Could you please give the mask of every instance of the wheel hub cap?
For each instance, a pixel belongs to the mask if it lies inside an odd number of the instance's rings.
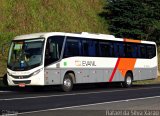
[[[128,85],[131,85],[132,81],[131,77],[128,77],[127,80],[126,80]]]
[[[65,79],[64,81],[64,85],[69,88],[71,85],[71,81],[69,79]]]

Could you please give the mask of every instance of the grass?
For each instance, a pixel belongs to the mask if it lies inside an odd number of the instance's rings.
[[[16,35],[30,33],[49,31],[74,32],[80,32],[84,31],[96,33],[108,33],[107,28],[106,30],[106,25],[98,15],[100,13],[101,13],[103,8],[105,4],[105,2],[101,0],[100,1],[94,0],[62,0],[10,0],[0,0],[1,15],[1,19],[0,29],[2,33],[3,37],[7,37],[4,39],[12,39],[8,36],[13,34]],[[6,33],[10,33],[9,35]]]
[[[1,13],[0,20],[0,48],[3,43],[10,42],[12,38],[16,36],[16,35],[20,35],[29,33],[44,32],[53,32],[57,31],[64,32],[81,32],[86,31],[84,32],[101,33],[108,33],[107,28],[107,24],[104,19],[100,18],[98,14],[99,14],[103,11],[103,7],[105,6],[106,1],[100,0],[0,0],[0,15]],[[0,76],[3,76],[6,71],[6,64],[7,54],[3,57],[0,53]]]
[[[154,80],[146,80],[134,82],[132,83],[138,85],[153,84],[160,84],[160,76],[158,77]]]

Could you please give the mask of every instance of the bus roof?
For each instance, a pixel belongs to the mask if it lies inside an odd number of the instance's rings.
[[[12,40],[23,40],[35,38],[35,39],[38,38],[43,38],[41,37],[49,38],[47,37],[57,35],[66,36],[78,37],[87,38],[100,39],[109,40],[120,41],[124,41],[124,38],[116,38],[115,36],[106,34],[98,34],[85,32],[77,33],[73,33],[57,32],[43,32],[39,33],[35,33],[23,35],[17,36]],[[132,40],[128,42],[133,42],[140,41],[140,43],[152,44],[156,44],[157,43],[150,41],[146,41],[138,40],[126,39],[128,40]]]

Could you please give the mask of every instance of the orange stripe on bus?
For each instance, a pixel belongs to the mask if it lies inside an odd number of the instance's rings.
[[[136,62],[136,58],[118,58],[117,62],[114,69],[113,70],[109,79],[109,82],[112,82],[113,79],[116,71],[118,69],[124,78],[125,76],[125,75],[128,70],[133,71],[134,69],[135,64]],[[124,38],[123,41],[125,42],[140,43],[141,43],[141,40],[136,40]]]
[[[136,58],[120,58],[120,63],[119,61],[118,69],[121,73],[124,78],[125,76],[125,75],[128,70],[133,71],[134,69],[134,67],[136,62]],[[136,40],[124,38],[124,42],[130,42],[137,43],[141,43],[141,40]]]
[[[130,42],[137,43],[141,43],[141,40],[136,40],[124,38],[124,42]]]
[[[109,82],[112,82],[114,76],[118,66],[120,61],[120,59],[119,57],[114,68],[109,79]]]
[[[136,58],[120,58],[120,63],[119,61],[118,69],[121,73],[124,78],[126,73],[129,69],[130,70],[133,71],[134,69],[135,64],[136,62]]]

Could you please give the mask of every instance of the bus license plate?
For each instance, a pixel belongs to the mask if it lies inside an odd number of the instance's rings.
[[[25,83],[21,83],[20,82],[19,87],[25,87]]]

